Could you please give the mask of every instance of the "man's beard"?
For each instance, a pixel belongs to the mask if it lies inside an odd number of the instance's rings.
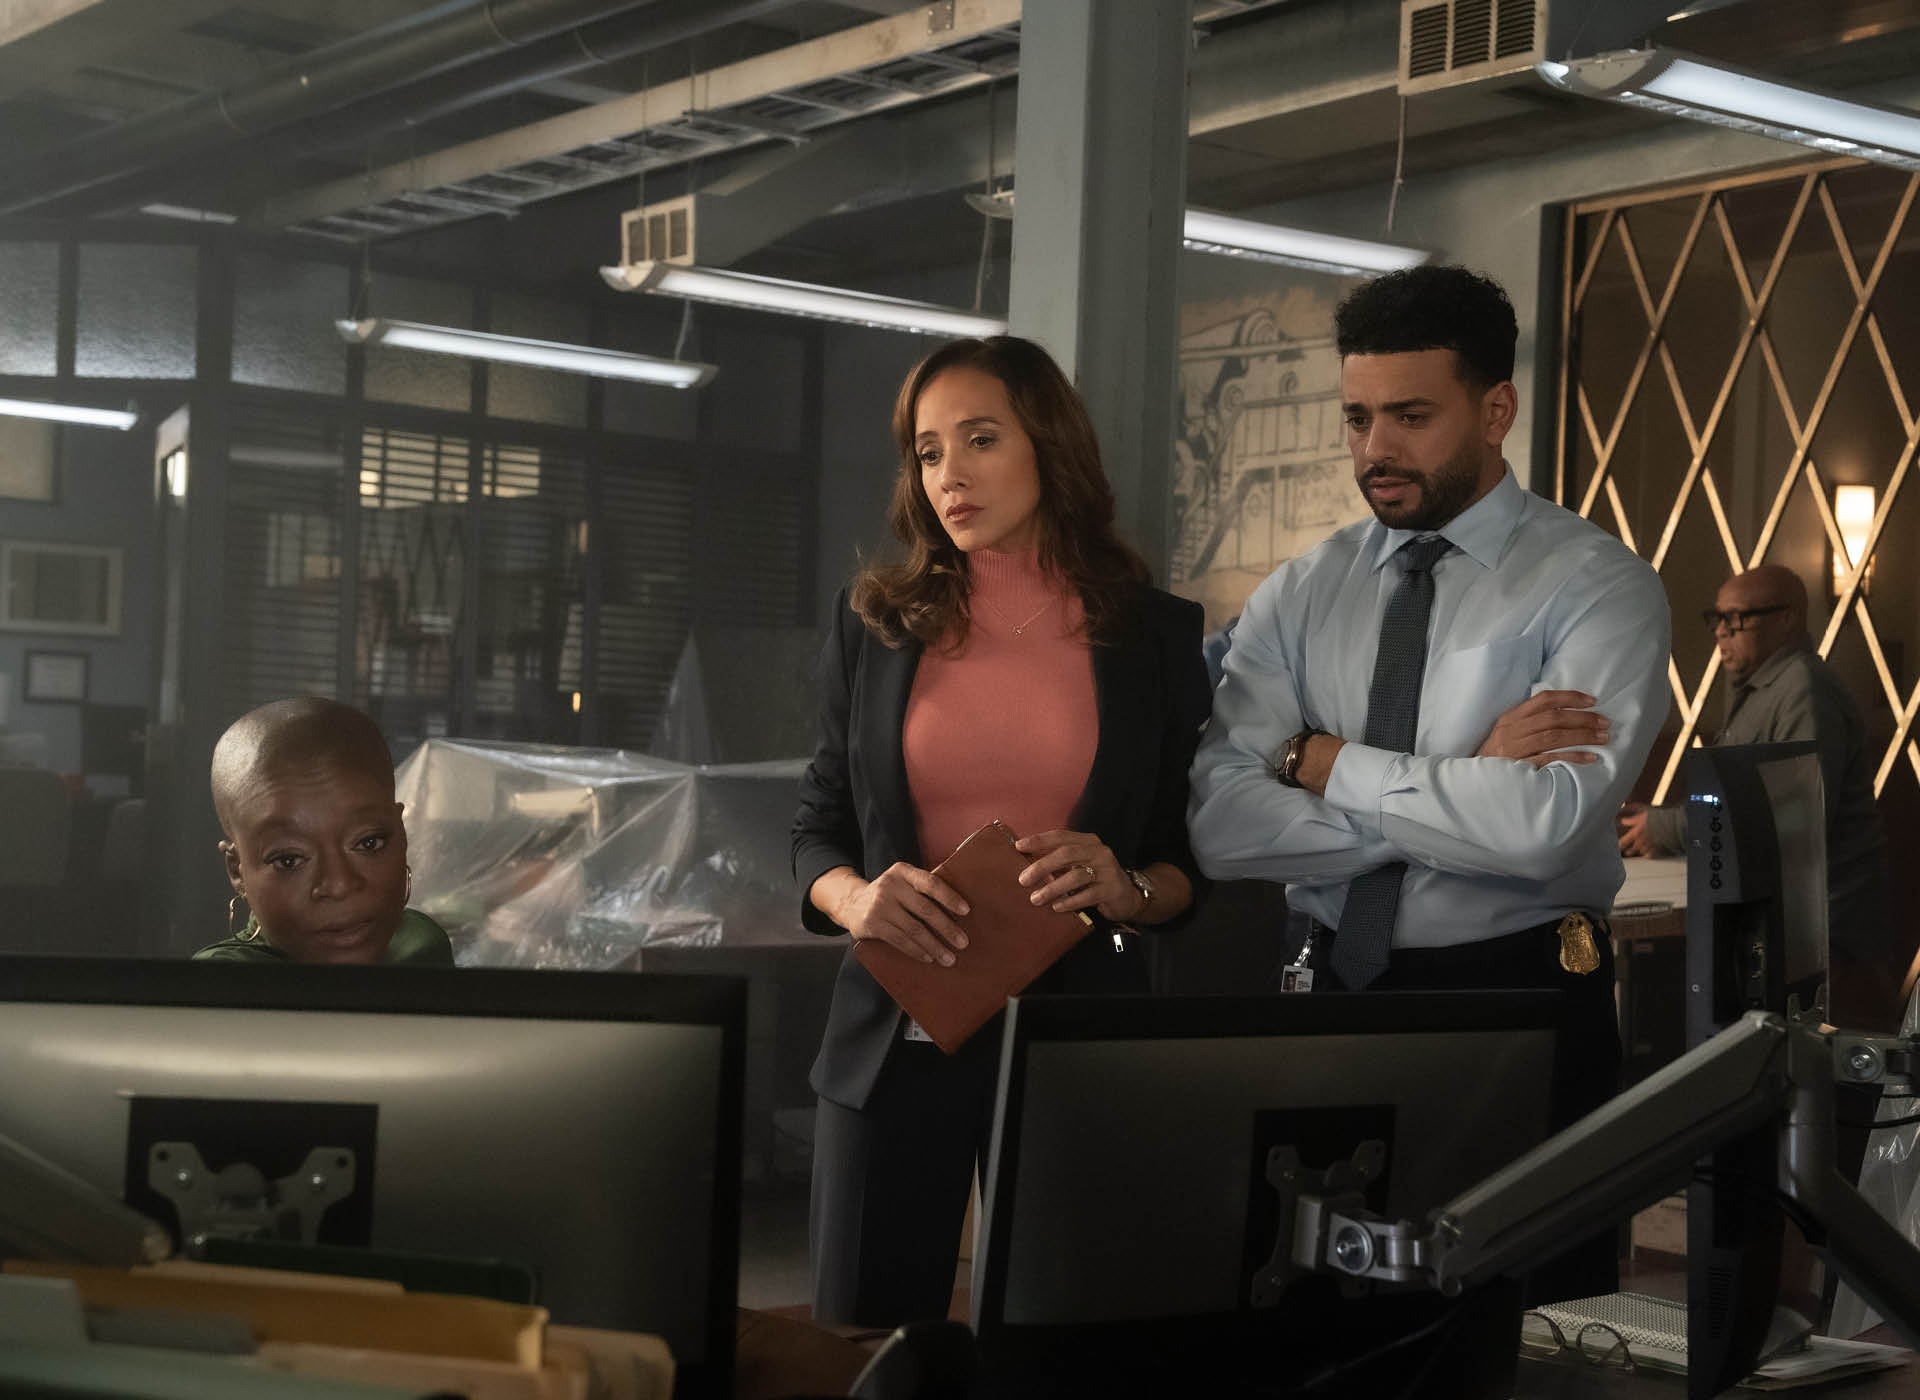
[[[1419,489],[1419,504],[1412,508],[1398,506],[1382,508],[1368,498],[1368,504],[1378,519],[1387,527],[1418,532],[1437,530],[1457,516],[1473,499],[1479,483],[1480,463],[1470,444],[1464,446],[1432,473],[1412,473],[1389,467],[1368,468],[1359,479],[1363,493],[1368,483],[1380,479],[1417,482]]]

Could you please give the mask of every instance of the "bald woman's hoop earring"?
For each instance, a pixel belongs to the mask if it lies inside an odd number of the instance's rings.
[[[228,928],[230,936],[246,942],[251,942],[258,938],[260,929],[250,913],[245,925],[236,931],[235,925],[238,920],[238,906],[243,896],[237,894],[230,899]]]
[[[403,899],[403,904],[410,904],[413,885],[413,879],[410,864],[405,867],[406,881]]]

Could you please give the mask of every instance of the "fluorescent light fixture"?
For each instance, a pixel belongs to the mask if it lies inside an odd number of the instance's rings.
[[[1891,107],[1850,100],[1727,65],[1655,48],[1608,53],[1566,63],[1542,62],[1535,69],[1549,83],[1568,92],[1615,101],[1679,117],[1761,135],[1910,170],[1920,170],[1920,114]]]
[[[1368,276],[1424,265],[1431,255],[1426,250],[1312,231],[1196,209],[1185,211],[1182,243],[1190,250],[1241,257],[1345,275]]]
[[[334,322],[342,338],[352,343],[390,346],[639,382],[683,389],[699,387],[709,382],[718,371],[714,365],[652,357],[626,352],[383,318],[341,320]]]
[[[152,203],[140,207],[139,212],[151,216],[191,222],[231,225],[237,222],[237,216],[223,212],[166,203]]]
[[[114,410],[77,405],[7,398],[0,398],[0,415],[34,418],[109,428],[125,431],[134,427],[138,421],[138,412],[132,409]]]
[[[1424,264],[1432,256],[1427,250],[1328,234],[1192,208],[1184,212],[1183,245],[1191,251],[1239,257],[1350,276],[1370,276]],[[972,191],[963,196],[970,207],[991,218],[1012,219],[1015,211],[1015,191],[1006,188],[991,194]]]
[[[838,322],[951,337],[984,337],[1007,332],[1005,320],[942,306],[851,290],[715,269],[651,261],[602,267],[602,277],[615,290],[646,292],[751,309],[758,309]]]

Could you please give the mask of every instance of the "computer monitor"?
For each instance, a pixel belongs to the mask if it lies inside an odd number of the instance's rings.
[[[1801,743],[1706,747],[1688,754],[1685,767],[1688,871],[1687,933],[1688,1045],[1700,1044],[1751,1009],[1788,1013],[1791,997],[1806,1011],[1823,1005],[1827,963],[1828,914],[1823,783],[1815,744]]]
[[[1686,760],[1688,879],[1686,942],[1688,1045],[1700,1044],[1750,1010],[1811,1012],[1824,1006],[1828,928],[1823,784],[1816,745],[1808,743],[1703,747]],[[1715,1395],[1751,1373],[1771,1326],[1779,1292],[1784,1220],[1776,1192],[1778,1137],[1771,1125],[1714,1151],[1688,1189],[1687,1223],[1689,1391]]]
[[[1306,1277],[1256,1299],[1280,1230],[1283,1206],[1267,1174],[1272,1150],[1292,1148],[1311,1174],[1348,1159],[1368,1140],[1385,1144],[1383,1168],[1365,1187],[1366,1204],[1394,1218],[1416,1219],[1547,1137],[1559,997],[1539,992],[1401,993],[1262,997],[1016,998],[1007,1017],[984,1225],[976,1242],[972,1322],[993,1365],[1010,1373],[1056,1366],[1059,1394],[1077,1394],[1074,1367],[1097,1365],[1099,1384],[1144,1392],[1233,1375],[1274,1384],[1340,1365],[1413,1326],[1440,1326],[1437,1294],[1390,1296],[1391,1286],[1346,1298],[1331,1277]],[[1510,1327],[1488,1369],[1511,1378],[1517,1335]]]
[[[136,960],[0,958],[0,1133],[157,1218],[173,1213],[147,1189],[154,1142],[195,1141],[209,1171],[248,1161],[270,1180],[295,1170],[314,1147],[346,1147],[354,1153],[353,1192],[328,1212],[318,1239],[430,1255],[492,1259],[534,1270],[539,1300],[555,1321],[660,1334],[677,1357],[679,1397],[730,1397],[737,1285],[745,992],[739,979],[697,976],[397,968],[283,967]]]

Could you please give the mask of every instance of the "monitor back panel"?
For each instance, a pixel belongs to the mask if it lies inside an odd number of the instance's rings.
[[[1555,1040],[1548,997],[1279,997],[1267,999],[1166,999],[1156,1015],[1119,1007],[1106,1028],[1098,1016],[1019,1007],[1010,1029],[983,1262],[976,1276],[976,1322],[982,1326],[1051,1327],[1244,1313],[1252,1274],[1270,1256],[1279,1219],[1278,1199],[1264,1173],[1270,1147],[1292,1145],[1309,1169],[1322,1169],[1369,1138],[1387,1143],[1387,1169],[1368,1194],[1369,1206],[1413,1221],[1545,1138]]]
[[[45,977],[21,1000],[0,968],[0,1131],[116,1197],[126,1198],[143,1149],[129,1150],[129,1124],[164,1120],[171,1100],[213,1101],[222,1144],[247,1141],[250,1125],[281,1139],[303,1110],[262,1112],[258,1104],[308,1106],[320,1136],[371,1118],[376,1123],[367,1242],[377,1249],[501,1260],[534,1268],[554,1320],[661,1334],[683,1365],[730,1361],[738,1211],[740,1068],[739,1019],[593,1019],[590,1014],[415,1014],[316,1007],[104,1003],[48,997]],[[352,1001],[355,988],[399,1006],[413,993],[498,1010],[522,1000],[520,986],[564,1004],[571,974],[460,972],[383,980],[235,976],[284,970],[193,966],[205,982],[178,977],[183,968],[148,963],[162,1001],[206,988],[217,1001],[253,992],[263,1000]],[[630,1009],[646,1000],[639,976],[624,975]],[[610,988],[583,984],[574,994],[606,1003]]]

